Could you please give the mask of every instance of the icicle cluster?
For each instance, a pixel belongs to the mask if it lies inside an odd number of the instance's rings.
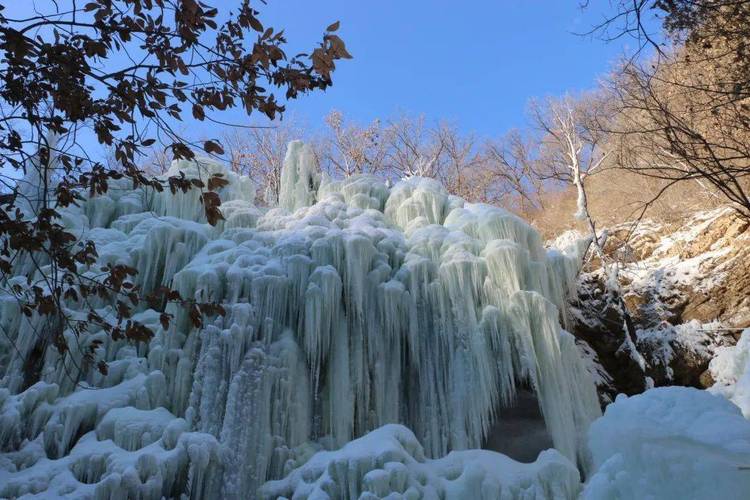
[[[10,297],[0,297],[0,325],[11,337],[0,339],[0,497],[47,492],[99,498],[140,497],[245,498],[268,481],[280,479],[305,462],[316,450],[337,448],[387,423],[407,425],[422,443],[427,456],[437,458],[452,450],[476,448],[522,384],[534,389],[554,444],[561,454],[585,468],[588,462],[581,436],[600,413],[595,388],[570,335],[561,330],[565,300],[578,264],[575,258],[545,251],[536,232],[516,216],[491,206],[464,203],[433,180],[410,177],[391,188],[375,177],[361,176],[335,181],[319,176],[309,148],[296,141],[289,148],[282,177],[280,207],[263,212],[252,206],[254,190],[249,179],[225,171],[228,184],[220,192],[225,219],[217,228],[206,225],[196,193],[152,193],[116,184],[108,192],[62,214],[63,222],[83,238],[96,241],[101,263],[122,262],[139,269],[138,283],[145,291],[167,284],[185,297],[222,302],[227,313],[194,330],[184,309],[169,305],[175,318],[167,332],[159,326],[159,312],[144,308],[137,317],[158,332],[148,345],[129,345],[92,330],[85,338],[68,338],[74,354],[96,339],[104,341],[96,353],[110,364],[106,377],[81,365],[74,356],[61,360],[54,349],[47,349],[40,372],[26,370],[23,359],[39,346],[39,318],[23,319]],[[171,172],[185,171],[187,177],[206,177],[222,167],[202,161],[174,163]],[[101,303],[100,314],[112,313],[111,304]]]
[[[259,497],[264,499],[293,498],[297,499],[324,498],[373,500],[382,498],[427,499],[443,498],[447,500],[482,499],[491,500],[520,498],[525,500],[576,499],[580,489],[579,473],[573,464],[553,449],[542,452],[536,462],[529,464],[518,463],[501,454],[482,450],[457,451],[441,459],[431,460],[425,457],[423,449],[412,433],[402,426],[389,424],[347,444],[339,450],[320,452],[282,480],[269,482],[261,488]]]

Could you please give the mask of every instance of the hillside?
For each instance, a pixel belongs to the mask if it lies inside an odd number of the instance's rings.
[[[595,258],[588,263],[578,279],[577,295],[572,301],[573,332],[595,350],[611,381],[602,380],[603,392],[611,396],[617,392],[639,393],[648,385],[683,385],[704,388],[713,385],[708,366],[718,347],[735,345],[743,329],[750,325],[750,223],[729,207],[703,212],[697,212],[678,223],[667,224],[646,220],[636,225],[624,224],[608,229],[605,250],[609,256],[619,261],[622,292],[636,329],[638,349],[646,359],[645,375],[651,380],[644,380],[643,371],[627,356],[620,352],[623,317],[605,298],[601,266]],[[572,238],[567,234],[561,241]]]

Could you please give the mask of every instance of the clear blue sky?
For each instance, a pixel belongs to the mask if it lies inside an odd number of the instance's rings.
[[[267,6],[256,0],[263,24],[284,29],[289,41],[288,54],[310,50],[318,43],[326,26],[337,20],[341,21],[340,34],[355,59],[342,61],[334,74],[334,86],[325,92],[316,92],[288,104],[288,115],[314,128],[323,126],[323,117],[332,109],[339,109],[348,118],[362,123],[403,113],[425,115],[430,121],[447,120],[457,125],[461,130],[485,137],[499,136],[511,128],[525,126],[525,107],[530,98],[590,89],[633,41],[626,38],[608,44],[599,39],[576,35],[590,30],[609,10],[609,2],[593,0],[589,9],[581,10],[579,0],[468,0],[461,2],[442,0],[267,0]],[[185,112],[185,122],[177,127],[192,139],[217,136],[215,126],[195,121]],[[23,17],[32,13],[32,2],[9,3],[6,15]],[[205,0],[225,14],[240,0]],[[247,117],[238,112],[225,117],[236,123],[248,124]],[[35,0],[39,7],[47,11],[50,0]],[[260,114],[249,123],[262,124]],[[61,9],[65,10],[66,1],[61,1]]]
[[[333,21],[341,20],[340,34],[355,59],[342,61],[334,75],[334,86],[324,93],[317,93],[289,104],[289,110],[310,125],[318,125],[330,109],[336,108],[355,120],[362,122],[399,113],[424,114],[431,120],[445,119],[456,123],[461,129],[485,136],[499,135],[511,128],[523,126],[525,106],[530,98],[591,88],[632,41],[626,39],[610,43],[573,34],[588,31],[607,11],[609,2],[600,1],[583,11],[578,0],[468,0],[464,2],[441,0],[384,0],[380,1],[328,0],[270,0],[262,10],[264,23],[285,28],[291,47],[305,49],[318,39],[324,28]],[[231,0],[222,0],[224,5],[232,5]]]

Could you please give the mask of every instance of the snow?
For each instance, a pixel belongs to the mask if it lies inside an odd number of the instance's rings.
[[[592,348],[583,340],[576,339],[576,344],[582,357],[584,366],[589,373],[598,389],[601,398],[605,398],[604,403],[610,403],[612,399],[605,393],[613,391],[613,381],[611,376],[601,364],[596,351]]]
[[[221,200],[232,201],[236,204],[239,203],[247,207],[251,207],[255,198],[256,186],[250,178],[228,170],[221,165],[211,160],[203,158],[198,158],[194,161],[184,160],[174,161],[164,176],[179,176],[183,173],[186,179],[199,179],[206,184],[211,175],[220,174],[228,183],[216,191]],[[199,189],[191,189],[184,193],[179,190],[173,194],[168,188],[161,192],[155,193],[148,191],[141,193],[141,203],[146,212],[154,212],[159,215],[199,222],[206,222],[204,210],[199,200],[201,193]]]
[[[594,238],[590,235],[586,236],[577,230],[568,230],[563,232],[553,240],[546,243],[548,248],[557,250],[564,255],[575,258],[579,264],[579,266],[583,264],[583,259]]]
[[[190,491],[194,498],[210,498],[209,490],[215,489],[219,478],[219,444],[210,436],[198,433],[189,433],[173,425],[158,441],[133,452],[118,448],[112,441],[98,440],[94,432],[84,433],[67,456],[57,459],[47,459],[38,438],[26,444],[22,453],[13,451],[2,456],[3,466],[0,470],[0,495],[4,498],[74,498],[117,499],[134,498],[155,499],[178,496],[181,491]],[[173,420],[171,424],[177,424],[180,420]]]
[[[318,196],[322,199],[332,195],[340,195],[345,203],[364,210],[368,208],[383,211],[385,203],[389,196],[390,192],[384,180],[376,176],[363,174],[352,176],[336,181],[324,176],[318,191]]]
[[[132,407],[123,407],[110,410],[99,423],[96,428],[97,439],[101,441],[111,439],[118,447],[130,451],[134,451],[149,445],[160,438],[169,424],[176,417],[162,407],[158,407],[152,410],[142,410]]]
[[[405,424],[422,444],[438,489],[459,496],[481,483],[492,493],[506,487],[534,498],[558,489],[560,499],[573,496],[572,462],[585,471],[590,460],[583,440],[589,423],[600,415],[594,382],[572,336],[562,330],[565,303],[579,264],[577,257],[543,249],[539,234],[518,217],[493,206],[463,203],[434,180],[411,177],[391,187],[371,176],[355,176],[339,181],[320,178],[307,145],[291,143],[282,175],[280,207],[262,211],[252,206],[255,188],[251,181],[206,160],[174,163],[168,174],[204,179],[220,172],[229,183],[219,190],[225,219],[215,227],[207,225],[196,193],[159,193],[114,182],[111,191],[64,212],[63,222],[82,237],[96,240],[100,256],[97,266],[80,269],[94,277],[99,265],[118,261],[138,268],[137,282],[145,293],[165,284],[185,297],[222,302],[227,315],[207,318],[203,330],[194,329],[184,309],[170,303],[165,310],[175,316],[167,332],[159,325],[159,312],[140,304],[136,317],[156,331],[149,343],[133,345],[93,329],[78,337],[66,331],[72,355],[63,361],[54,349],[46,349],[38,375],[23,369],[25,357],[39,346],[36,332],[44,327],[39,317],[23,318],[11,297],[0,295],[0,323],[11,337],[0,337],[0,496],[31,494],[102,498],[178,496],[183,493],[195,498],[244,498],[268,481],[282,478],[319,450],[340,448],[368,432],[391,423]],[[556,450],[534,467],[511,465],[509,459],[477,452],[455,453],[478,447],[521,385],[534,391]],[[103,341],[96,353],[109,364],[106,376],[81,363],[81,353],[95,340]],[[375,491],[385,491],[384,474],[404,475],[396,469],[367,476]],[[99,299],[94,305],[102,316],[114,315],[112,304]],[[78,303],[65,303],[71,315],[85,319]],[[17,281],[32,270],[20,261]],[[467,471],[461,480],[452,477],[454,468]]]
[[[712,225],[722,218],[732,213],[731,209],[721,208],[710,211],[697,213],[678,230],[671,232],[652,222],[642,222],[630,237],[630,247],[653,246],[651,254],[641,261],[625,264],[622,269],[622,274],[629,280],[628,289],[634,294],[640,296],[649,296],[663,300],[671,299],[670,295],[678,293],[683,289],[690,289],[697,293],[708,293],[721,284],[731,266],[743,265],[732,258],[732,246],[719,237],[709,246],[694,254],[683,254],[683,250],[693,244],[712,229]],[[669,319],[664,305],[655,300],[656,313]],[[648,243],[655,235],[660,235],[654,243]]]
[[[714,393],[722,395],[737,405],[745,417],[750,419],[750,329],[745,329],[736,346],[717,348],[716,355],[709,365],[709,370],[716,383],[709,390]]]
[[[682,351],[690,353],[700,359],[711,359],[721,347],[718,346],[717,333],[721,331],[721,324],[717,322],[703,323],[697,320],[692,320],[682,324],[673,325],[665,321],[651,328],[636,330],[637,341],[640,349],[648,353],[648,364],[653,367],[658,365],[664,368],[668,381],[673,379],[673,371],[670,364],[675,356],[674,348],[679,347]]]
[[[701,296],[709,297],[718,292],[719,296],[725,295],[726,278],[735,270],[744,266],[742,248],[744,237],[731,237],[740,226],[732,221],[733,211],[724,208],[705,212],[698,212],[675,228],[647,220],[641,221],[636,225],[624,224],[611,228],[610,233],[615,240],[614,257],[618,260],[620,283],[626,303],[632,304],[634,318],[642,330],[636,334],[647,342],[660,341],[659,337],[673,337],[685,345],[685,332],[696,333],[688,348],[697,347],[699,352],[710,355],[705,347],[708,335],[700,335],[701,330],[688,325],[684,327],[684,332],[671,332],[666,323],[679,326],[681,311],[686,301],[696,304]],[[578,285],[578,296],[586,303],[599,301],[597,283],[607,280],[601,268],[593,271],[581,273]],[[575,242],[583,244],[577,232],[570,230],[548,244],[560,251],[575,252]],[[744,325],[742,305],[720,313],[725,326]],[[574,308],[571,313],[578,321],[593,329],[608,327],[599,323],[601,319]],[[703,330],[715,330],[714,318],[705,317]],[[697,344],[705,344],[703,349]]]
[[[589,479],[581,496],[583,500],[654,499],[746,499],[750,488],[750,475],[746,469],[750,463],[750,423],[742,415],[738,408],[724,398],[697,389],[678,387],[663,387],[649,390],[642,394],[628,398],[621,394],[606,410],[604,416],[593,423],[589,431],[589,443],[593,456],[595,472]]]
[[[399,182],[393,187],[385,205],[384,214],[392,221],[409,234],[411,228],[420,227],[432,224],[442,224],[448,212],[449,204],[449,196],[445,188],[437,180],[418,177],[409,177]]]
[[[464,499],[574,499],[580,487],[578,471],[570,461],[554,450],[543,451],[534,463],[526,464],[518,463],[499,453],[481,450],[454,451],[442,458],[431,460],[426,457],[420,444],[412,432],[400,425],[390,424],[377,429],[335,451],[320,451],[302,465],[292,470],[284,479],[267,483],[260,491],[260,498],[274,499],[279,497],[301,499],[344,498],[374,499],[378,498],[433,499],[457,500]]]

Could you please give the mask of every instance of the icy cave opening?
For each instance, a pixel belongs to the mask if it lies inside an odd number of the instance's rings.
[[[0,337],[0,450],[0,496],[53,495],[98,498],[233,498],[291,496],[378,498],[394,492],[409,498],[440,496],[451,498],[541,498],[549,494],[572,499],[590,461],[583,437],[591,421],[600,415],[596,391],[573,339],[559,324],[578,267],[577,256],[545,250],[537,232],[521,219],[497,207],[470,203],[451,195],[435,180],[412,177],[391,186],[368,174],[333,180],[318,171],[309,147],[293,141],[284,163],[279,208],[255,208],[253,182],[209,161],[175,162],[168,174],[183,172],[189,178],[222,171],[229,183],[219,191],[225,220],[215,227],[207,225],[196,193],[156,193],[115,182],[108,194],[86,198],[85,204],[62,211],[61,222],[82,238],[96,241],[100,264],[125,263],[138,269],[137,283],[146,291],[165,284],[190,297],[220,301],[228,314],[210,319],[201,331],[192,327],[186,312],[171,304],[166,308],[176,317],[166,332],[159,324],[159,312],[143,305],[137,317],[158,332],[148,344],[133,345],[93,330],[69,343],[84,346],[101,339],[97,354],[110,364],[107,376],[88,369],[76,374],[84,390],[64,374],[81,366],[75,358],[62,360],[35,335],[42,325],[40,317],[22,318],[12,297],[0,296],[0,324],[10,337]],[[41,348],[44,355],[38,374],[24,369],[26,355]],[[24,280],[34,272],[20,260],[13,279]],[[480,447],[498,450],[527,463],[552,444],[533,464],[521,464]],[[111,314],[112,304],[97,303],[100,314]],[[74,315],[82,306],[69,300],[66,305]],[[339,449],[341,455],[327,455],[315,452]]]
[[[483,441],[482,449],[498,452],[522,463],[529,463],[534,462],[542,451],[554,447],[552,437],[547,429],[536,395],[528,387],[517,390],[515,399],[505,407],[499,405],[495,412],[502,417],[495,420]]]

